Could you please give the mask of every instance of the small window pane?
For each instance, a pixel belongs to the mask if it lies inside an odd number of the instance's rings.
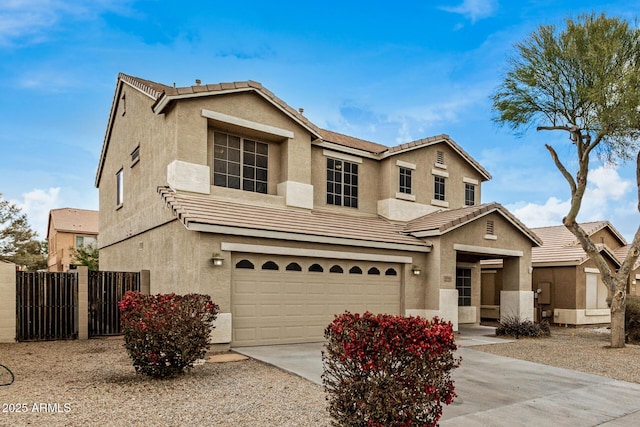
[[[262,265],[262,270],[279,270],[279,266],[274,262],[272,261],[268,261]]]
[[[323,267],[318,264],[314,264],[310,266],[308,270],[310,272],[322,272],[324,271]]]
[[[289,271],[302,271],[302,269],[300,265],[298,263],[292,262],[286,266],[286,270]]]
[[[385,275],[388,276],[397,276],[397,273],[395,269],[391,268],[390,268],[386,270]]]
[[[361,274],[363,273],[361,268],[357,266],[353,266],[349,271],[350,274]]]
[[[254,264],[252,263],[248,260],[244,259],[236,263],[236,268],[239,269],[254,269]]]
[[[343,273],[344,271],[342,267],[338,265],[335,265],[330,268],[330,273]]]

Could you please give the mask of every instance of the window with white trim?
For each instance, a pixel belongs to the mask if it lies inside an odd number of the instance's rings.
[[[327,160],[327,204],[341,206],[358,208],[358,164],[328,157]]]
[[[434,176],[434,198],[435,200],[444,201],[445,199],[445,178],[440,176]]]
[[[123,187],[124,183],[123,176],[123,169],[120,169],[116,174],[116,205],[120,207],[123,203],[123,193],[124,189]]]
[[[412,170],[408,168],[399,167],[399,193],[410,194],[412,193]]]
[[[471,268],[456,268],[456,288],[458,291],[458,306],[471,306]]]
[[[266,194],[268,186],[268,144],[237,136],[215,131],[214,135],[213,156],[213,185]]]
[[[473,184],[465,183],[465,205],[468,206],[474,206],[475,204],[475,190],[476,186]]]

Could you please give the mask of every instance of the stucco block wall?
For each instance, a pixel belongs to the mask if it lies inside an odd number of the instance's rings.
[[[0,342],[4,343],[15,342],[16,338],[16,268],[15,264],[0,261]]]

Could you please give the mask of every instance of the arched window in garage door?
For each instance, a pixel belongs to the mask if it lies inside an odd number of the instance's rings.
[[[373,267],[369,269],[368,272],[369,275],[379,275],[381,274],[379,269],[375,267]]]
[[[388,276],[397,276],[397,273],[395,269],[391,268],[390,268],[386,270],[385,275]]]
[[[362,274],[363,272],[361,268],[357,266],[354,266],[350,268],[349,273],[352,274]]]
[[[237,262],[235,267],[238,269],[254,269],[254,264],[248,260],[246,259],[240,260],[242,261]]]
[[[324,271],[323,267],[316,263],[315,263],[309,267],[308,271],[311,272],[324,272]]]
[[[286,270],[289,271],[302,271],[302,270],[301,266],[297,263],[296,262],[292,262],[286,266]]]
[[[279,270],[279,265],[272,261],[266,261],[262,266],[262,270]]]
[[[330,273],[343,273],[344,271],[342,267],[338,265],[333,265],[330,269]]]

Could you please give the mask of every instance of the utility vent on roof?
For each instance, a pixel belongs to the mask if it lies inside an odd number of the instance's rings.
[[[444,159],[444,152],[442,151],[437,151],[437,154],[436,163],[441,164],[445,164]]]

